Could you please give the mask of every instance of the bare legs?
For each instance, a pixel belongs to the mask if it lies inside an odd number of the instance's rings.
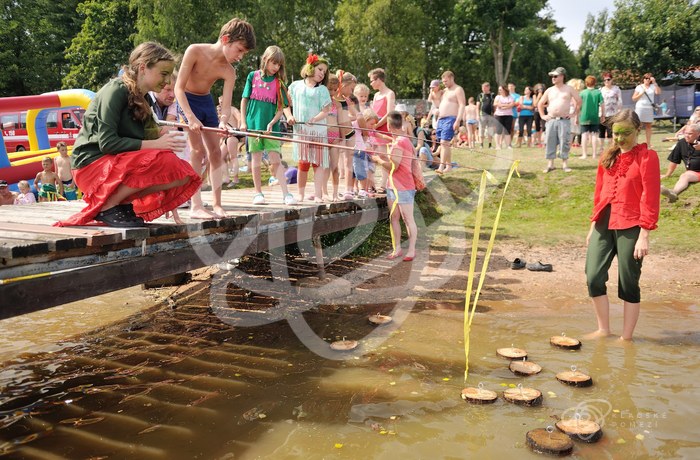
[[[406,226],[409,239],[408,240],[408,248],[405,256],[413,258],[416,252],[417,232],[417,225],[416,225],[413,213],[414,209],[414,204],[399,204],[394,212],[390,217],[390,223],[395,240],[396,246],[391,255],[398,255],[401,251],[401,232],[400,219],[403,219],[404,223]],[[393,207],[393,200],[388,200],[389,210]]]
[[[206,154],[209,160],[210,170],[210,177],[213,193],[213,212],[206,210],[203,205],[200,191],[198,191],[192,196],[190,218],[208,219],[214,217],[222,217],[226,215],[221,202],[221,197],[223,170],[224,164],[218,143],[219,135],[213,132],[205,131],[198,135],[190,132],[189,139],[191,150],[191,165],[198,174],[202,173],[203,160]]]
[[[327,179],[325,173],[326,169],[321,166],[313,166],[314,174],[314,184],[315,192],[314,201],[317,203],[323,203],[322,194],[322,189],[323,181]],[[305,196],[305,188],[308,177],[308,170],[304,171],[299,167],[298,174],[299,203],[303,201]]]
[[[651,142],[652,130],[652,123],[642,123],[642,125],[644,125],[646,140],[647,148],[652,148]]]
[[[592,298],[598,325],[598,329],[590,334],[586,335],[587,339],[611,336],[609,318],[609,300],[607,295],[603,295]],[[639,317],[640,307],[640,303],[631,303],[624,300],[623,331],[620,340],[632,340],[634,330],[636,326]]]

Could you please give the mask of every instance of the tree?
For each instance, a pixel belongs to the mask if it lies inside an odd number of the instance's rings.
[[[605,9],[598,14],[597,18],[589,13],[587,17],[585,27],[581,37],[581,43],[577,53],[580,66],[586,74],[598,75],[604,69],[596,68],[591,65],[591,55],[599,46],[607,31],[608,19],[608,11]]]
[[[426,24],[424,11],[416,2],[407,0],[399,2],[388,0],[344,0],[337,6],[337,27],[342,33],[340,41],[347,58],[348,68],[360,74],[363,79],[369,70],[378,67],[386,69],[388,79],[387,84],[403,97],[420,95],[426,73],[426,49],[421,44],[420,40],[424,35]]]
[[[78,6],[77,13],[85,19],[80,30],[73,40],[67,52],[66,57],[71,66],[70,71],[63,81],[64,87],[83,88],[97,90],[112,76],[116,75],[121,65],[126,64],[130,53],[134,46],[132,38],[135,32],[136,13],[129,7],[129,0],[86,0]]]
[[[78,0],[70,0],[59,2],[47,0],[21,1],[3,1],[0,11],[0,19],[2,23],[0,30],[0,41],[3,45],[0,51],[0,96],[29,95],[61,89],[61,79],[68,71],[68,63],[64,56],[65,50],[68,46],[75,30],[79,27],[80,19],[74,14]]]
[[[511,66],[518,44],[518,31],[525,29],[537,21],[537,15],[546,6],[546,0],[460,0],[455,7],[457,19],[469,21],[483,38],[483,42],[487,43],[492,52],[495,77],[498,85],[506,84],[510,73]]]
[[[608,31],[591,54],[591,66],[596,69],[617,70],[616,82],[623,84],[637,83],[641,74],[650,72],[663,77],[670,72],[679,73],[700,63],[700,23],[697,19],[700,15],[700,4],[692,0],[617,0],[616,9],[608,25]],[[622,76],[627,76],[626,80],[621,80]]]

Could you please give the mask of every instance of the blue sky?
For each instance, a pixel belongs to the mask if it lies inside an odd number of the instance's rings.
[[[613,12],[614,8],[614,0],[585,0],[580,2],[573,0],[549,0],[549,4],[553,11],[553,16],[557,24],[565,30],[560,34],[569,46],[574,51],[578,49],[585,24],[587,16],[590,13],[595,16],[604,9],[608,9],[609,14]]]

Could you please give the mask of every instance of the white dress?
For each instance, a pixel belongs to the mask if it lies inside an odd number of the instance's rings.
[[[302,79],[294,82],[289,86],[289,92],[292,104],[294,119],[298,123],[294,125],[294,133],[299,140],[323,143],[328,143],[326,121],[322,120],[312,125],[300,124],[309,120],[319,113],[332,102],[328,89],[322,85],[308,87]],[[327,147],[294,142],[293,147],[293,160],[307,162],[313,165],[320,165],[325,168],[329,168],[329,152]]]
[[[641,97],[636,101],[635,110],[641,122],[646,123],[652,123],[654,120],[654,113],[652,103],[651,101],[654,101],[656,85],[651,83],[647,89],[642,85],[638,85],[635,89],[635,93],[642,93]],[[643,94],[646,93],[646,96]]]

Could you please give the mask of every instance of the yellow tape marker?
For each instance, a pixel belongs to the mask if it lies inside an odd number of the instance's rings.
[[[481,223],[483,216],[484,197],[487,180],[493,183],[496,182],[495,178],[490,172],[483,170],[479,188],[479,192],[471,255],[465,299],[464,332],[465,366],[464,381],[466,382],[468,377],[469,365],[470,331],[480,293],[483,285],[496,235],[502,209],[506,193],[514,171],[520,176],[517,168],[519,164],[519,160],[512,163],[504,188],[498,210],[495,218],[486,252],[485,254],[479,281],[472,305],[470,306],[470,302],[472,291],[480,233]]]

